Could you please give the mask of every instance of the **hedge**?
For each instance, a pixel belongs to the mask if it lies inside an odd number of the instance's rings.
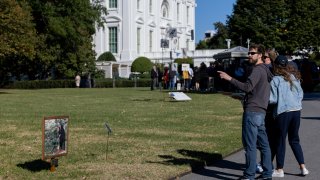
[[[6,86],[5,88],[12,89],[38,89],[59,88],[75,88],[75,82],[76,81],[68,79],[70,80],[44,80],[24,81],[16,81]],[[94,87],[97,88],[112,88],[113,86],[113,79],[97,79],[99,80],[94,80]],[[115,87],[135,87],[135,82],[134,80],[122,79],[116,79],[115,82]],[[136,87],[146,87],[150,86],[150,79],[137,79],[136,83]]]

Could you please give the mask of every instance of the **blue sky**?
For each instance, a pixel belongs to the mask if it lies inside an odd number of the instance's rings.
[[[225,24],[227,17],[227,15],[231,15],[233,8],[233,4],[235,4],[236,0],[196,0],[197,8],[196,6],[195,33],[195,37],[196,41],[194,42],[198,43],[199,41],[200,40],[204,38],[204,33],[208,30],[214,30],[214,28],[213,23],[219,21]]]

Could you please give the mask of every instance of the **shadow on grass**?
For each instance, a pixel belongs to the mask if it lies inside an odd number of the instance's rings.
[[[23,163],[24,164],[17,164],[17,167],[21,167],[20,168],[28,170],[32,172],[38,172],[44,170],[50,170],[50,166],[51,166],[49,162],[44,161],[40,159],[36,159],[38,160],[35,160]]]
[[[132,101],[151,101],[151,99],[149,98],[140,98],[142,99],[135,98],[137,99],[132,99]]]
[[[0,92],[0,96],[2,94],[9,94],[11,93],[5,92]]]
[[[200,151],[188,150],[184,149],[180,149],[176,151],[185,157],[181,158],[175,157],[171,155],[158,155],[165,160],[164,161],[158,162],[148,162],[151,163],[159,163],[167,165],[190,165],[192,172],[200,175],[219,179],[226,180],[237,179],[242,176],[224,170],[228,169],[233,170],[243,171],[245,168],[244,164],[239,163],[226,160],[223,160],[222,154],[214,153],[209,153]],[[169,179],[176,179],[185,175],[191,172],[187,172],[182,174],[177,177],[173,177]],[[214,167],[224,169],[221,171],[213,169],[215,168],[210,168],[211,166]]]
[[[222,159],[222,155],[221,154],[213,153],[208,153],[200,151],[194,151],[183,149],[179,149],[181,150],[177,150],[177,152],[186,157],[183,158],[177,157],[170,155],[159,155],[160,159],[161,158],[165,160],[158,162],[147,162],[150,163],[158,163],[168,165],[190,165],[191,169],[192,167],[192,171],[195,170],[200,169],[209,164],[211,164],[214,162]]]

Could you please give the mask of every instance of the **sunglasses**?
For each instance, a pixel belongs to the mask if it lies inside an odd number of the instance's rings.
[[[266,59],[267,58],[271,58],[268,56],[264,56],[262,57]]]
[[[253,55],[258,54],[258,52],[248,52],[248,55]]]

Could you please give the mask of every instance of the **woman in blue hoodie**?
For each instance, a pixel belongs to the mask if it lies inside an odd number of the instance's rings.
[[[286,137],[288,134],[288,140],[295,157],[299,164],[301,172],[301,175],[306,175],[310,172],[306,169],[304,159],[303,152],[300,143],[299,137],[300,119],[302,106],[303,92],[302,88],[300,83],[301,77],[300,73],[295,68],[288,64],[288,60],[285,56],[279,55],[275,60],[273,64],[273,68],[274,76],[270,83],[271,87],[270,102],[272,104],[276,104],[276,107],[274,109],[274,115],[276,122],[276,127],[277,137],[276,141],[277,145],[276,154],[276,168],[273,173],[272,177],[284,177],[284,171],[283,171],[285,155],[286,143]]]

